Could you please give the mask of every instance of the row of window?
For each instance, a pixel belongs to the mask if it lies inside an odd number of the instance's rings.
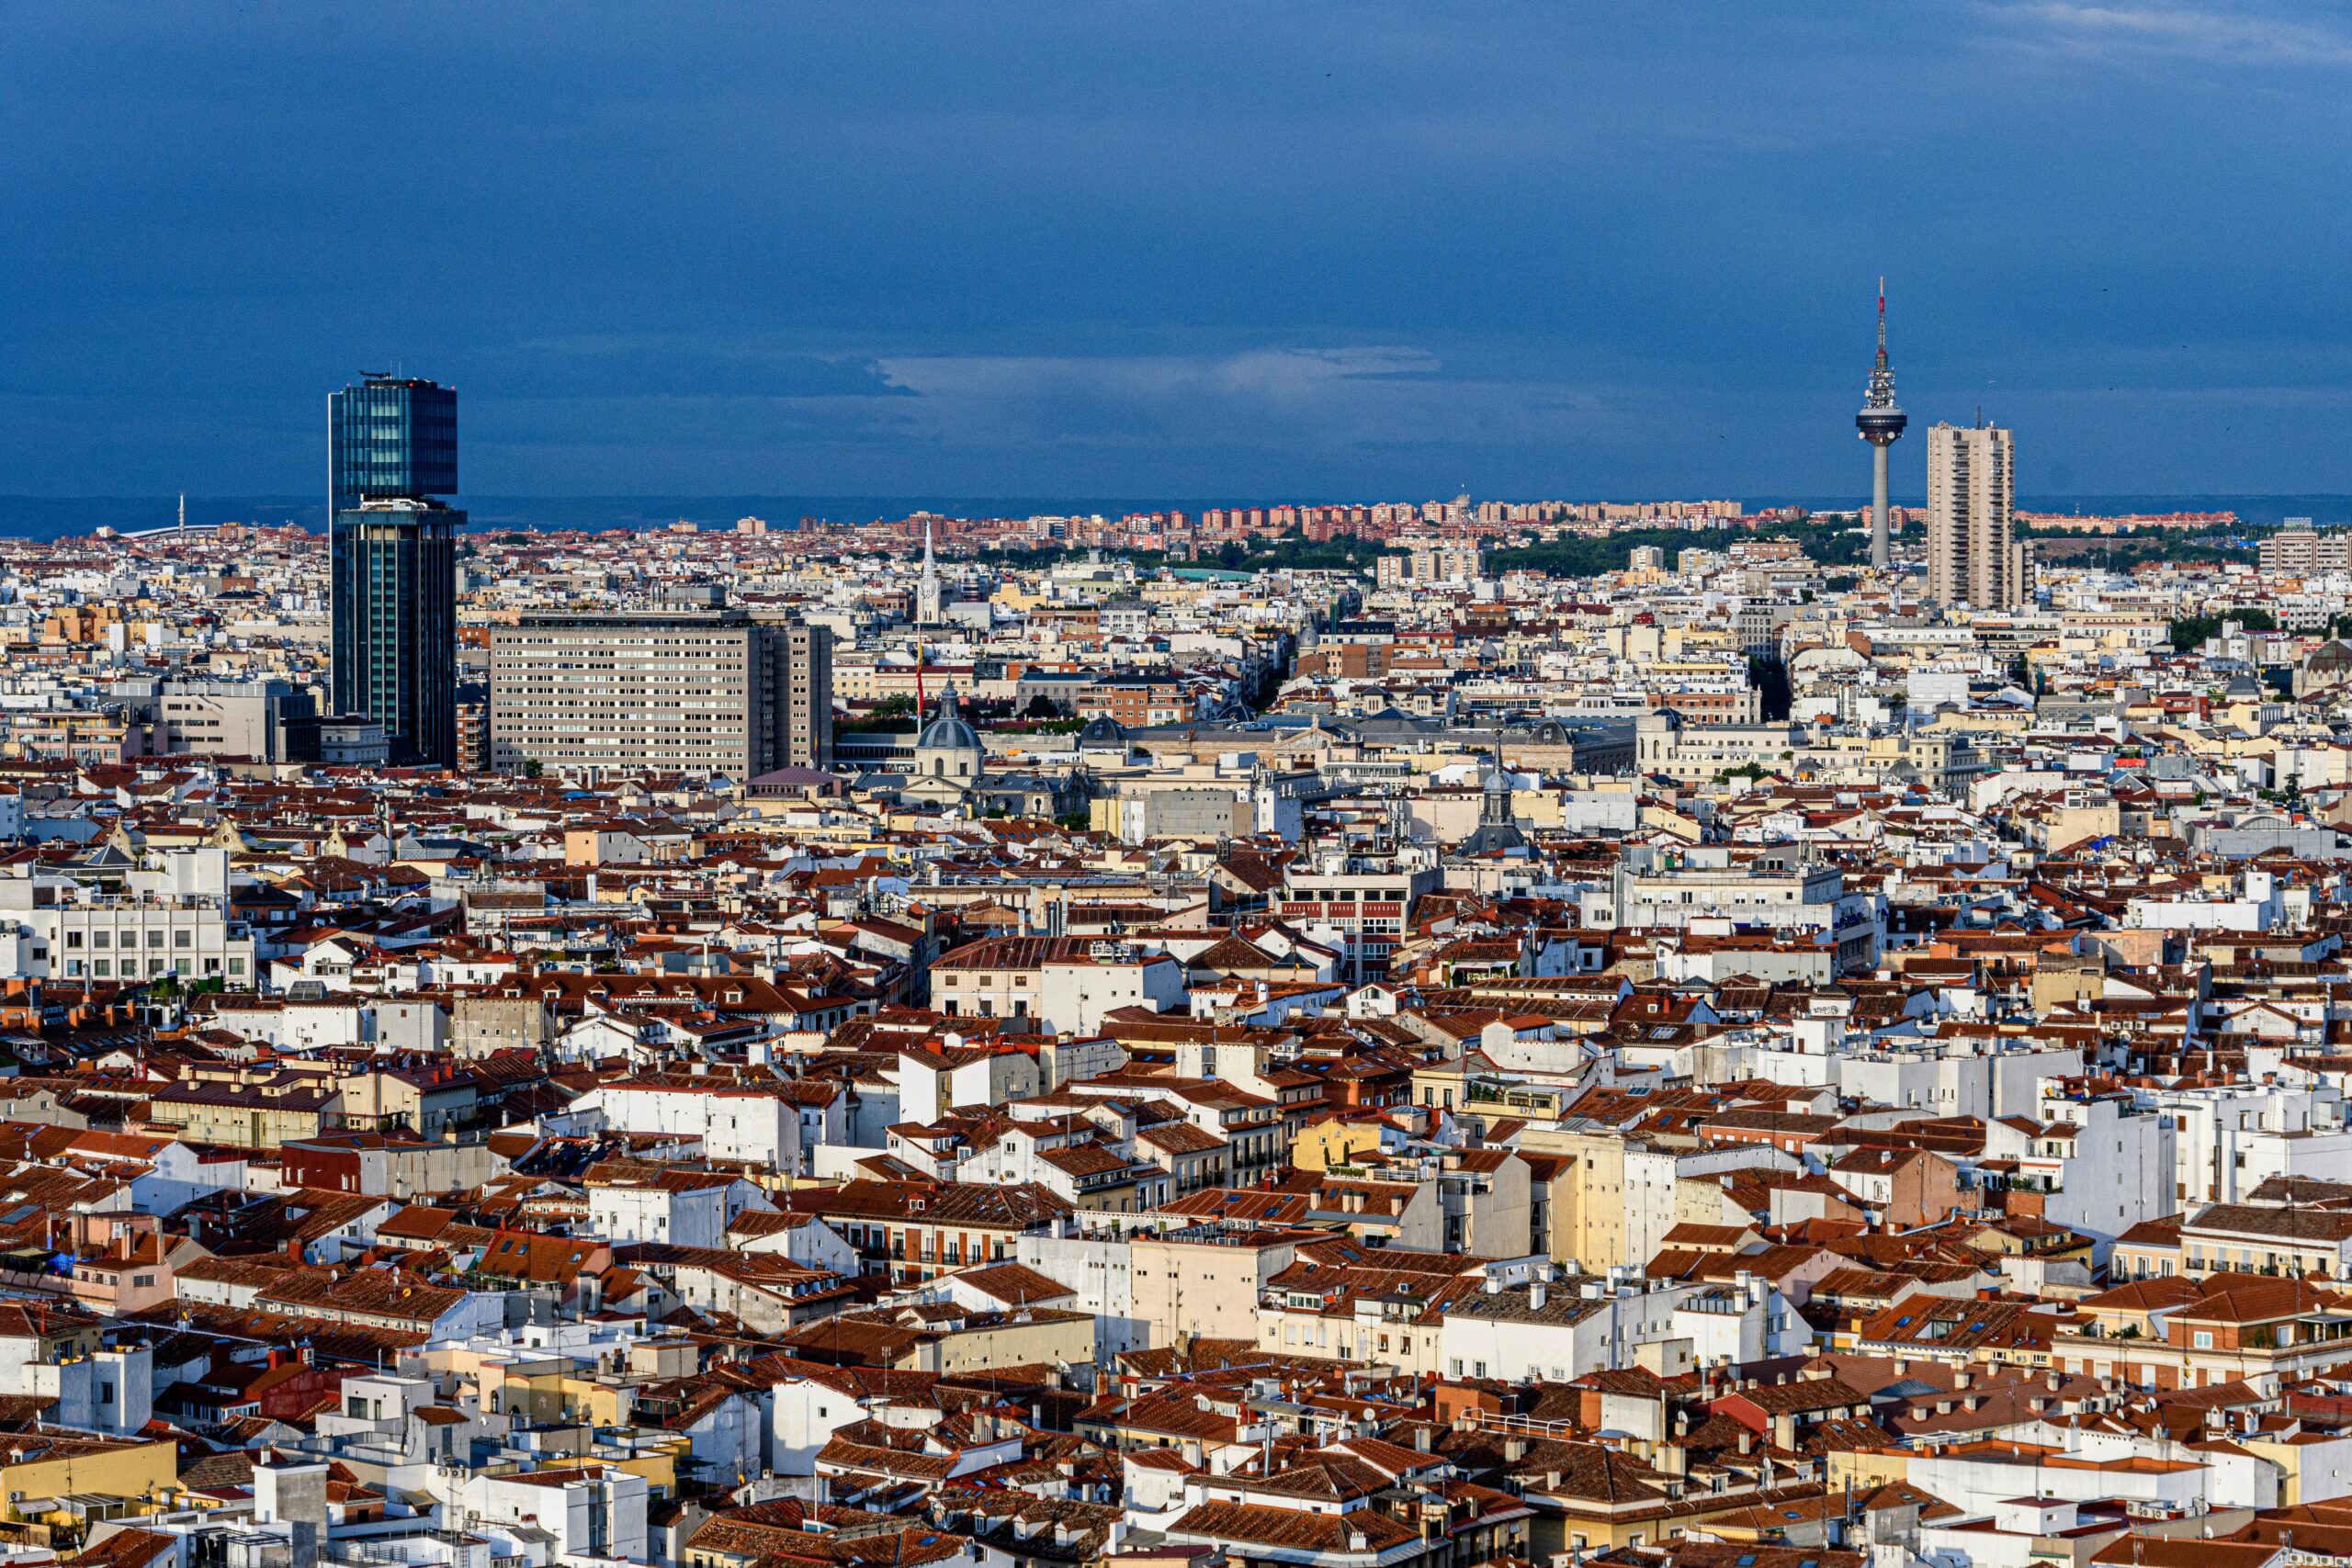
[[[133,1288],[150,1288],[155,1284],[155,1276],[152,1274],[139,1274],[132,1277]],[[92,1282],[99,1278],[98,1270],[78,1268],[74,1272],[74,1279]],[[109,1395],[102,1393],[102,1402]],[[104,1390],[107,1385],[100,1385]]]
[[[115,945],[124,949],[134,949],[140,945],[135,931],[124,931],[117,943],[112,928],[98,928],[89,931],[91,948],[104,950]],[[187,929],[173,930],[171,946],[183,951],[193,947],[193,932]],[[164,947],[164,931],[152,928],[146,931],[144,945],[152,950]],[[62,932],[66,950],[78,950],[84,946],[82,931],[68,929]]]
[[[88,960],[87,978],[141,978],[140,959],[126,957],[119,960],[119,975],[116,959],[99,958]],[[201,960],[201,974],[243,979],[246,973],[246,960],[239,955],[222,959],[209,955]],[[171,960],[156,957],[146,960],[145,976],[159,976],[168,974],[185,976],[197,972],[187,958]],[[70,979],[85,977],[85,960],[71,959],[66,962],[66,975]]]

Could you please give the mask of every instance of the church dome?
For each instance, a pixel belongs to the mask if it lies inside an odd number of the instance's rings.
[[[983,747],[975,729],[957,714],[951,698],[944,697],[937,714],[920,732],[917,741],[918,750],[963,750],[978,751]]]
[[[2330,640],[2311,653],[2304,661],[2304,669],[2310,672],[2352,673],[2352,648],[2341,641]]]
[[[1124,728],[1107,714],[1101,714],[1087,723],[1079,733],[1077,739],[1080,747],[1093,749],[1124,747],[1125,739]]]

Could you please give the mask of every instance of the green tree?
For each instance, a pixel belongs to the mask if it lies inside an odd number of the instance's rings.
[[[914,698],[905,694],[895,694],[878,701],[863,715],[841,720],[836,725],[836,732],[857,733],[862,732],[903,733],[916,730],[921,723]]]
[[[2276,630],[2276,621],[2268,612],[2258,609],[2234,609],[2221,616],[2206,615],[2185,617],[2173,621],[2168,626],[2168,637],[2176,650],[2183,652],[2192,651],[2221,632],[2224,621],[2237,622],[2245,630],[2256,632]]]

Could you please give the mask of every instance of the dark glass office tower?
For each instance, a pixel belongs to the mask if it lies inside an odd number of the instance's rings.
[[[331,494],[336,511],[368,499],[412,499],[456,494],[458,488],[456,392],[431,381],[370,374],[330,397]]]
[[[339,715],[361,714],[384,725],[394,763],[454,767],[457,761],[456,691],[455,543],[465,514],[435,499],[457,489],[456,393],[429,381],[372,375],[330,397],[332,695]]]

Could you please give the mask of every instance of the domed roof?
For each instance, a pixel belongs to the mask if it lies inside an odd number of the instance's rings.
[[[952,693],[943,695],[935,717],[921,730],[916,742],[918,750],[966,750],[977,751],[983,749],[978,736],[972,727],[958,716]]]
[[[2306,670],[2335,670],[2352,667],[2352,649],[2341,641],[2330,640],[2312,651],[2304,661]]]
[[[1078,744],[1081,747],[1092,748],[1123,746],[1125,739],[1124,728],[1105,712],[1089,721],[1078,734]]]

